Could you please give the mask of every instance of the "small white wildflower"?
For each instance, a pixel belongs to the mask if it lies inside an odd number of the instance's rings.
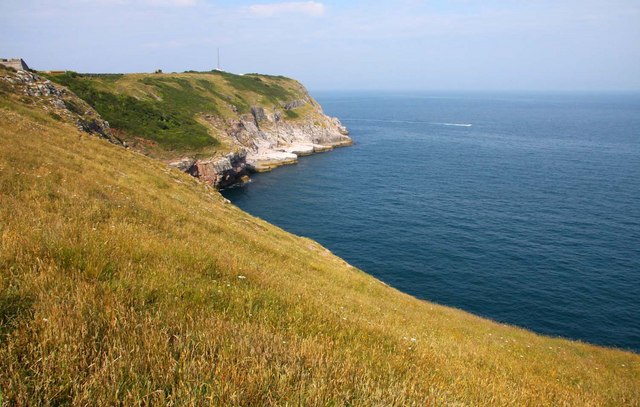
[[[246,276],[242,275],[240,275],[239,274],[238,279],[246,279]]]

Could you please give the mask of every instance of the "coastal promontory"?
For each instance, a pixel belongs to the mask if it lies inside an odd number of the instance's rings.
[[[218,188],[226,187],[246,180],[251,172],[268,171],[278,166],[297,162],[298,157],[348,145],[352,142],[347,130],[338,119],[326,116],[321,107],[299,82],[285,77],[254,74],[239,75],[216,70],[205,72],[134,74],[81,74],[73,72],[62,72],[45,74],[48,79],[69,89],[83,99],[109,123],[114,133],[132,148],[154,158],[160,159]]]

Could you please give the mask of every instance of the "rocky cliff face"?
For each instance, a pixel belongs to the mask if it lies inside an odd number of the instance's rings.
[[[185,158],[178,161],[169,164],[217,188],[225,188],[243,182],[249,181],[250,168],[246,164],[246,151],[239,151],[233,152],[221,157],[212,157],[208,159],[195,159]]]
[[[246,181],[248,172],[265,172],[279,166],[297,163],[298,157],[331,150],[336,147],[347,146],[353,144],[348,131],[337,118],[325,116],[320,105],[308,95],[306,99],[297,99],[281,106],[253,106],[249,114],[238,115],[234,118],[223,119],[214,115],[205,115],[205,120],[226,134],[229,142],[238,151],[222,157],[203,160],[193,160],[192,166],[185,170],[199,177],[217,187],[223,187]],[[178,168],[183,161],[171,163]]]
[[[10,97],[21,96],[20,102],[31,105],[37,105],[51,116],[59,120],[72,123],[79,129],[85,132],[96,135],[118,145],[125,145],[121,140],[112,134],[109,123],[101,119],[98,113],[85,102],[74,94],[63,87],[57,85],[33,72],[2,67],[0,71],[0,93]]]
[[[298,156],[306,155],[329,150],[335,147],[349,145],[353,142],[348,136],[348,130],[335,118],[330,118],[323,113],[319,105],[314,101],[303,101],[297,100],[285,106],[284,111],[276,107],[269,109],[262,107],[252,107],[252,115],[242,115],[238,121],[228,128],[227,133],[236,144],[248,150],[247,163],[252,170],[259,171],[267,171],[276,166],[292,163],[297,161]],[[297,114],[294,109],[308,107],[305,116],[289,120],[283,120],[283,113],[290,112]]]

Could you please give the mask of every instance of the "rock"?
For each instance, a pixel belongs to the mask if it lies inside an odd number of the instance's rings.
[[[236,184],[240,182],[244,182],[244,177],[248,178],[249,168],[246,162],[246,152],[242,151],[227,154],[225,157],[215,157],[205,160],[196,160],[186,172],[211,185],[216,188],[225,188]]]
[[[295,144],[297,145],[290,146],[282,150],[282,151],[300,156],[304,156],[314,154],[315,150],[314,144]]]
[[[177,168],[182,171],[184,172],[188,172],[193,166],[196,162],[196,160],[192,158],[187,157],[177,161],[171,162],[168,165],[172,167]]]
[[[251,107],[251,112],[253,116],[256,123],[257,124],[258,124],[262,121],[267,120],[267,116],[263,107]]]
[[[60,99],[53,99],[51,102],[52,105],[56,108],[61,109],[65,109],[65,105],[63,101]]]
[[[294,100],[286,104],[284,107],[287,110],[292,110],[302,106],[306,104],[306,101],[305,101],[301,99],[296,99],[298,100]]]
[[[108,123],[98,117],[96,118],[91,118],[87,119],[81,118],[77,119],[77,123],[80,129],[88,133],[94,134],[106,139],[111,142],[118,145],[125,146],[123,142],[112,134]]]
[[[279,166],[297,163],[298,156],[292,153],[280,151],[272,151],[254,155],[252,155],[247,157],[247,164],[252,171],[259,172],[267,172]]]
[[[314,151],[315,153],[319,153],[329,151],[333,149],[335,147],[331,145],[324,145],[314,144],[313,147],[314,147]]]
[[[333,117],[335,118],[331,118],[332,123],[334,124],[340,133],[344,135],[348,135],[349,133],[348,129],[344,126],[342,124],[339,120],[340,119]]]

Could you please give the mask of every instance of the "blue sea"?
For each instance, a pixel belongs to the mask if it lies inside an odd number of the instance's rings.
[[[300,159],[300,164],[253,176],[253,182],[241,188],[227,190],[222,193],[241,208],[298,235],[313,238],[356,267],[411,295],[545,334],[640,351],[640,94],[452,93],[320,93],[315,95],[327,114],[339,117],[351,132],[355,146]]]

